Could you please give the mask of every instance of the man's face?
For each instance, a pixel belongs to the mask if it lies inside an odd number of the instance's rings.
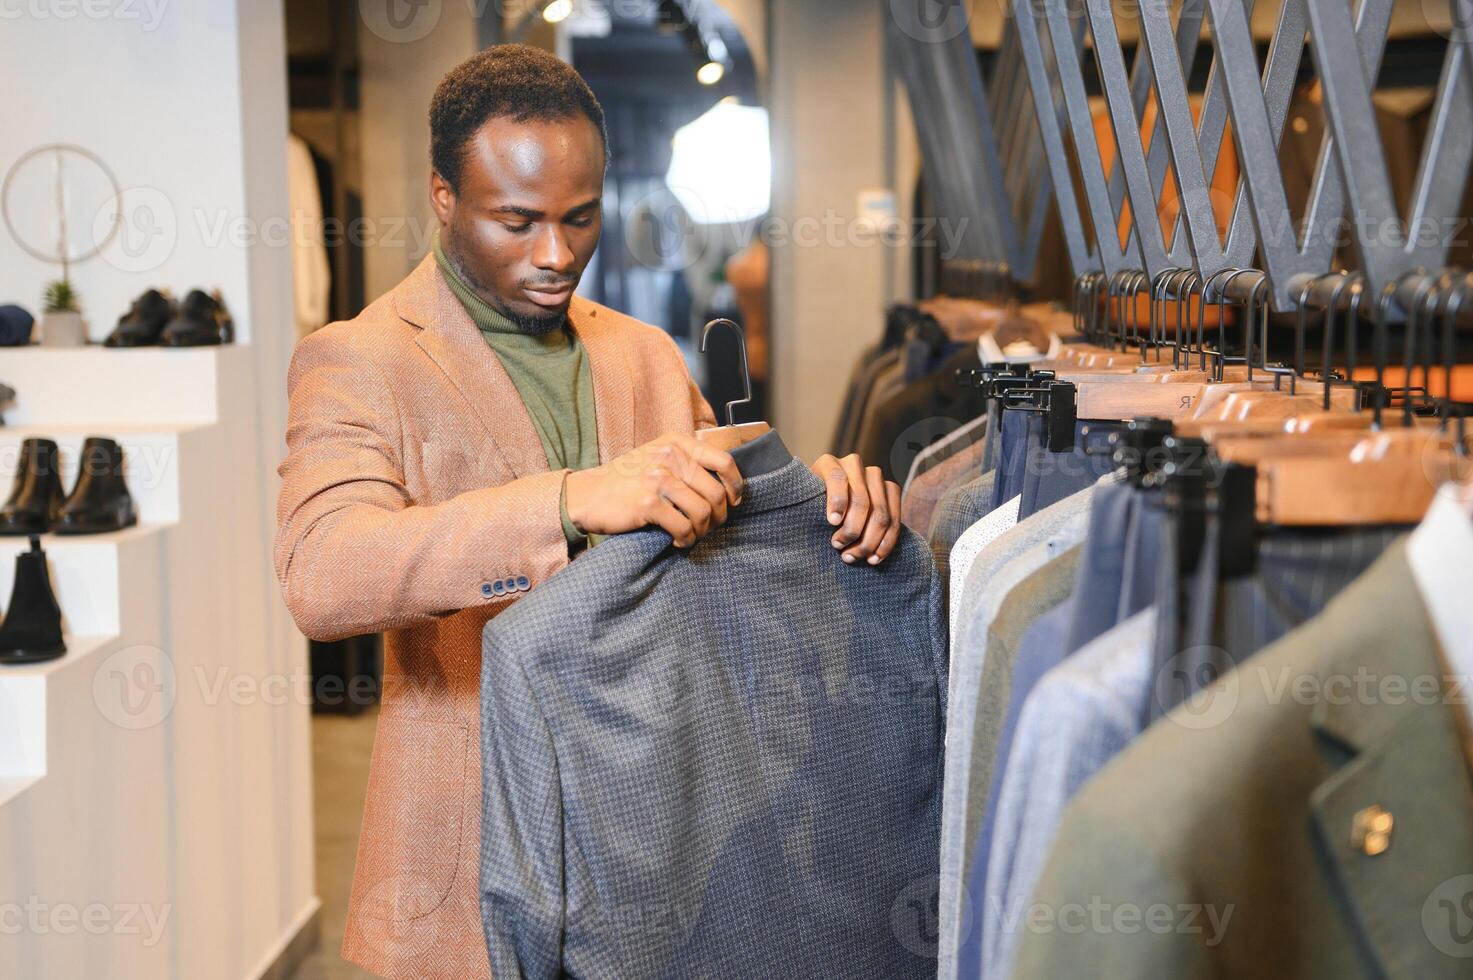
[[[508,118],[491,118],[475,134],[465,149],[458,195],[437,172],[431,176],[431,197],[441,225],[443,249],[458,271],[483,299],[529,334],[552,331],[563,322],[572,294],[599,241],[605,157],[600,131],[591,120],[579,115],[564,120],[519,122]]]

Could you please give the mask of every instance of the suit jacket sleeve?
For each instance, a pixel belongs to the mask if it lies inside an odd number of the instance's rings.
[[[435,505],[416,505],[405,484],[399,409],[387,379],[369,355],[341,335],[318,332],[301,341],[289,372],[288,454],[279,471],[283,481],[278,502],[274,563],[287,605],[301,631],[313,639],[331,639],[397,628],[480,605],[507,601],[502,596],[484,597],[481,584],[510,575],[525,575],[535,586],[569,562],[560,509],[563,470],[536,474],[496,487],[474,490]]]
[[[482,677],[483,788],[480,881],[481,911],[492,975],[499,980],[522,978],[555,980],[563,976],[564,906],[563,818],[558,767],[551,734],[518,656],[506,650],[495,654],[488,648],[483,656]]]

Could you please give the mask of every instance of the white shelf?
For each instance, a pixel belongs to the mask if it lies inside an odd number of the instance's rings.
[[[112,636],[121,633],[121,584],[157,571],[159,546],[155,540],[165,525],[145,524],[115,532],[92,535],[44,535],[41,544],[47,555],[51,581],[63,614],[64,627],[69,632],[85,636]],[[23,537],[2,537],[0,544],[0,601],[8,601],[13,583],[16,555],[29,549],[29,540]]]
[[[107,348],[96,344],[77,348],[0,347],[0,380],[17,390],[16,402],[3,414],[10,425],[62,426],[95,424],[96,419],[109,419],[114,427],[208,423],[217,420],[219,379],[223,372],[248,370],[243,348],[236,345],[193,348]]]

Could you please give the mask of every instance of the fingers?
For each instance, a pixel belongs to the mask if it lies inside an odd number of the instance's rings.
[[[871,497],[863,465],[857,455],[851,454],[838,461],[846,478],[846,505],[841,512],[843,516],[841,525],[831,540],[836,548],[846,549],[861,540],[870,513]],[[859,558],[845,554],[845,560],[851,563]],[[830,514],[835,513],[831,505]]]
[[[713,517],[711,527],[719,526],[727,519],[730,502],[728,487],[709,471],[684,452],[680,452],[677,461],[678,468],[677,475],[688,486],[703,498],[711,509]]]
[[[840,461],[830,454],[823,454],[812,464],[811,470],[825,482],[827,497],[827,512],[829,523],[834,526],[840,524],[849,506],[849,478]]]
[[[689,540],[677,539],[676,544],[681,547],[687,547],[708,533],[713,527],[713,510],[710,503],[701,495],[689,486],[673,479],[668,481],[661,491],[661,496],[664,501],[678,509],[689,523],[693,535]]]
[[[901,516],[901,487],[895,482],[886,480],[885,485],[887,506],[891,520],[889,526],[876,552],[876,558],[881,562],[888,558],[898,543],[902,527]]]
[[[850,563],[865,561],[872,565],[882,560],[876,553],[882,541],[890,529],[892,521],[885,481],[879,467],[866,467],[863,476],[869,505],[860,537],[856,543],[844,550],[843,559]]]
[[[715,478],[723,486],[728,503],[733,506],[740,503],[744,487],[744,482],[731,454],[707,445],[692,437],[682,435],[676,443],[693,462],[703,470],[715,474]]]
[[[693,545],[698,539],[694,526],[688,517],[680,510],[669,502],[662,500],[653,507],[649,517],[649,524],[660,527],[670,535],[676,547],[687,548]]]

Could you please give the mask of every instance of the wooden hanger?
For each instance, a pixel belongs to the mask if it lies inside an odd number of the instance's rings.
[[[735,424],[733,410],[738,405],[750,403],[752,399],[748,359],[743,332],[740,326],[730,319],[720,318],[707,323],[703,330],[699,349],[702,354],[706,352],[710,332],[719,325],[725,325],[734,332],[738,340],[744,397],[726,403],[727,426],[697,430],[696,439],[702,443],[727,452],[771,432],[770,424],[761,421],[749,423]]]
[[[1412,524],[1421,520],[1442,482],[1441,477],[1460,465],[1453,439],[1438,431],[1412,430],[1413,437],[1384,438],[1389,433],[1375,433],[1360,439],[1337,455],[1277,455],[1262,457],[1256,464],[1258,475],[1257,508],[1260,522],[1282,525],[1335,525]],[[1293,448],[1294,439],[1278,445]]]

